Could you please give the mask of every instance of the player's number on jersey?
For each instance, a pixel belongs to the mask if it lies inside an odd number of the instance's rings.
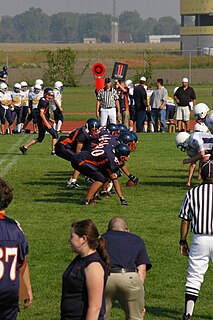
[[[10,278],[13,282],[16,278],[16,269],[18,253],[18,248],[16,247],[5,247],[4,249],[0,247],[0,279],[2,279],[4,275],[5,264],[8,263],[10,263]]]

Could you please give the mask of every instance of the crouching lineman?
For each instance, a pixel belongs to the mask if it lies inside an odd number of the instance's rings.
[[[122,143],[117,145],[114,149],[109,145],[100,144],[91,151],[82,151],[78,154],[74,154],[71,163],[74,169],[94,180],[90,187],[86,197],[82,204],[91,205],[95,202],[94,198],[96,194],[102,186],[110,180],[112,180],[114,186],[117,194],[120,199],[121,205],[128,205],[127,201],[123,197],[119,182],[118,181],[116,172],[124,165],[128,158],[130,154],[130,148],[125,144]]]
[[[177,135],[175,139],[176,146],[182,151],[186,151],[189,158],[185,158],[183,161],[183,164],[190,164],[189,171],[188,179],[187,183],[187,187],[190,187],[193,174],[196,166],[196,162],[200,160],[200,165],[201,165],[203,161],[207,161],[210,157],[211,153],[211,149],[213,148],[213,134],[208,133],[204,132],[196,132],[196,131],[190,135],[186,132],[182,132]]]
[[[54,120],[50,119],[49,106],[50,102],[53,98],[54,94],[52,89],[47,87],[44,91],[44,97],[43,97],[39,100],[38,109],[38,119],[37,117],[38,123],[38,138],[33,140],[19,148],[20,151],[25,155],[27,152],[28,148],[35,144],[39,142],[40,144],[44,139],[45,135],[45,131],[52,135],[52,150],[51,154],[54,155],[55,153],[55,143],[57,142],[58,136],[57,132],[52,128],[52,126],[54,122]]]

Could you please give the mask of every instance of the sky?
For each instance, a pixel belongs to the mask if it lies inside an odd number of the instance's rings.
[[[108,13],[113,14],[113,0],[0,0],[1,7],[0,14],[2,16],[6,15],[13,16],[21,13],[27,10],[31,7],[37,8],[41,8],[45,12],[50,15],[55,13],[69,11],[73,12],[86,13],[93,13],[97,12]],[[141,16],[144,19],[151,17],[159,19],[161,17],[167,16],[171,16],[180,22],[180,0],[116,0],[117,15],[124,11],[132,11],[136,10]]]

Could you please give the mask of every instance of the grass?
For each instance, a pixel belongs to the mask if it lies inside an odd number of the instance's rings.
[[[139,147],[131,156],[128,162],[128,167],[133,175],[139,176],[140,182],[138,186],[130,189],[125,187],[126,178],[122,176],[120,180],[124,195],[129,203],[129,207],[122,207],[119,203],[117,196],[102,200],[93,207],[82,207],[79,203],[86,193],[89,186],[84,182],[83,176],[80,180],[82,190],[73,191],[66,188],[66,181],[70,176],[70,167],[69,163],[57,157],[50,156],[50,135],[46,136],[44,142],[29,149],[27,157],[20,154],[17,148],[33,136],[8,136],[0,137],[1,150],[0,155],[1,162],[0,175],[9,182],[14,189],[14,199],[7,211],[8,215],[18,220],[21,224],[29,243],[30,251],[28,259],[34,296],[34,300],[30,309],[20,313],[19,320],[31,319],[36,320],[54,320],[59,319],[59,310],[61,291],[61,278],[64,270],[74,256],[71,252],[68,242],[69,230],[72,221],[81,219],[90,218],[95,222],[100,232],[105,232],[109,219],[115,215],[120,215],[126,219],[132,232],[141,236],[145,241],[153,266],[152,270],[148,272],[145,286],[146,294],[145,298],[147,312],[145,320],[153,320],[180,319],[184,308],[184,289],[187,266],[187,258],[180,256],[178,243],[180,221],[178,214],[180,206],[186,191],[187,167],[182,165],[183,154],[177,150],[174,144],[175,134],[140,134],[139,139]],[[194,319],[212,319],[212,268],[207,274],[196,306]],[[111,320],[124,320],[124,315],[118,304],[115,304]],[[198,183],[196,176],[193,180],[193,185]]]

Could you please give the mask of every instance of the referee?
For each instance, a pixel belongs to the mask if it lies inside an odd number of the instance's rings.
[[[188,273],[186,281],[185,296],[185,312],[182,319],[185,320],[191,320],[195,304],[202,284],[204,280],[204,276],[208,268],[209,260],[213,260],[213,160],[204,161],[201,170],[201,176],[204,182],[199,186],[193,188],[187,192],[183,201],[179,214],[179,216],[182,220],[180,230],[180,251],[183,256],[189,256],[188,265]],[[190,251],[189,253],[187,242],[187,236],[190,224],[191,224],[191,230],[194,234],[192,240]]]
[[[109,123],[116,123],[116,108],[117,110],[118,120],[121,121],[120,105],[119,101],[119,97],[116,90],[112,87],[111,79],[109,78],[105,78],[105,84],[104,88],[99,91],[97,95],[96,110],[96,115],[98,118],[100,117],[101,126],[106,126],[108,123],[108,117],[109,119]]]

